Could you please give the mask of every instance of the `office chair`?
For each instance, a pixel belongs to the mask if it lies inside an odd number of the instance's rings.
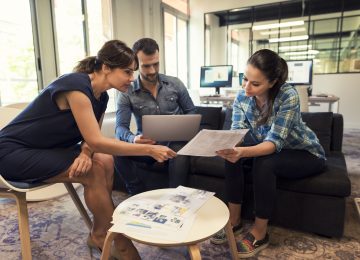
[[[15,199],[17,205],[18,217],[19,230],[20,236],[22,259],[27,260],[32,260],[31,251],[30,238],[29,225],[27,204],[26,197],[26,193],[32,191],[43,188],[50,185],[45,183],[39,184],[31,184],[20,182],[14,182],[5,180],[1,175],[1,167],[0,170],[0,197]],[[63,183],[84,220],[90,231],[93,223],[92,222],[76,191],[71,183]],[[21,112],[21,109],[10,107],[0,107],[0,129],[4,127],[9,122]]]

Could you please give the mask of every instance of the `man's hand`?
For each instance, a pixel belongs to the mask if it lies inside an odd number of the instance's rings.
[[[154,144],[157,142],[155,141],[147,138],[142,135],[137,135],[136,137],[135,135],[134,142],[134,143],[139,144]]]
[[[161,163],[176,156],[176,152],[165,146],[159,145],[153,145],[150,149],[150,156],[154,158],[157,161]]]
[[[225,149],[217,151],[216,152],[217,155],[222,158],[230,162],[234,163],[238,161],[239,159],[243,157],[242,151],[241,147],[234,147],[236,148],[229,149]]]
[[[92,160],[90,156],[86,155],[87,154],[83,152],[82,151],[76,159],[75,159],[73,163],[70,167],[69,173],[69,177],[70,179],[73,177],[83,176],[87,174],[87,172],[91,169],[92,165]]]

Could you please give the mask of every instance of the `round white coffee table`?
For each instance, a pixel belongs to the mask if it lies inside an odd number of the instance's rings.
[[[225,228],[231,253],[232,259],[238,259],[235,239],[232,230],[229,219],[229,211],[226,205],[219,199],[215,197],[211,197],[196,213],[196,216],[193,224],[187,237],[184,241],[178,242],[164,240],[157,238],[142,237],[138,232],[133,232],[130,230],[123,234],[130,239],[144,244],[163,247],[180,246],[187,246],[191,257],[191,259],[201,259],[200,250],[198,244],[214,235],[217,232],[223,228]],[[138,194],[127,199],[126,201],[144,199],[154,199],[159,198],[165,194],[165,192],[169,192],[172,189],[158,189]],[[109,257],[111,245],[116,233],[109,231],[106,237],[101,257],[102,260],[108,259]]]

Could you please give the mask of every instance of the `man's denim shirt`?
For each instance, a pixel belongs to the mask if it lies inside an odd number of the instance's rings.
[[[196,109],[185,86],[178,78],[159,74],[159,83],[157,97],[155,98],[149,91],[142,87],[140,79],[140,75],[129,89],[127,93],[120,93],[117,101],[116,124],[116,137],[123,141],[130,142],[134,142],[135,135],[129,130],[131,115],[133,112],[137,126],[137,131],[136,135],[142,134],[142,116],[145,115],[161,114],[165,115],[178,114],[192,114],[196,113]]]

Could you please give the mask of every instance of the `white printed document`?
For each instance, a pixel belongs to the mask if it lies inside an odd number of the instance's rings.
[[[178,187],[165,194],[158,199],[154,199],[141,197],[137,199],[136,197],[127,200],[118,205],[113,214],[113,226],[109,231],[120,233],[132,232],[141,234],[142,236],[153,237],[164,239],[171,241],[181,241],[185,239],[191,228],[196,215],[197,210],[213,196],[214,192],[190,188],[182,186]]]
[[[248,129],[232,130],[213,130],[203,129],[176,154],[180,155],[201,156],[209,157],[216,156],[216,151],[226,149],[230,149],[236,146],[243,138],[248,131]]]

